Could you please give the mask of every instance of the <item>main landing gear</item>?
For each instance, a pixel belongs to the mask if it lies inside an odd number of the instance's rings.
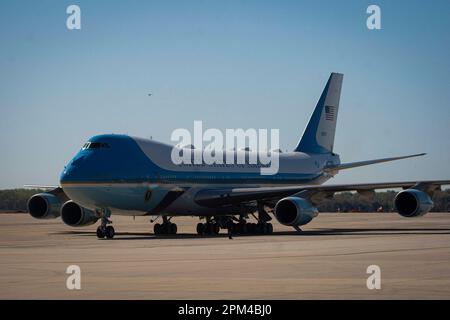
[[[248,223],[244,217],[238,219],[234,217],[220,217],[213,220],[209,218],[206,223],[197,223],[197,233],[200,235],[218,235],[221,229],[227,229],[229,234],[264,234],[264,235],[273,233],[273,227],[271,223],[260,221],[257,223]],[[236,223],[232,221],[238,221]]]
[[[110,239],[114,238],[115,232],[114,228],[111,225],[107,226],[113,222],[109,220],[111,213],[109,210],[104,210],[102,214],[101,223],[99,227],[97,228],[96,233],[98,238],[101,239],[105,238]]]
[[[238,223],[233,223],[231,227],[232,227],[231,233],[234,234],[260,234],[265,235],[274,233],[273,232],[273,225],[270,223],[265,222],[251,223],[244,222],[240,222]]]
[[[162,224],[156,223],[154,226],[154,234],[157,235],[175,235],[177,232],[177,226],[175,223],[171,223],[169,219],[167,217],[163,217],[163,222]]]
[[[197,233],[200,235],[218,235],[220,231],[220,226],[218,223],[214,223],[210,221],[209,221],[205,223],[198,223],[197,226]]]

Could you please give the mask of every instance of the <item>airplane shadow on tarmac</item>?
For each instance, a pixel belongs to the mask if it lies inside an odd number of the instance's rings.
[[[276,231],[269,235],[253,234],[233,234],[232,238],[253,237],[293,236],[363,236],[404,235],[425,235],[450,234],[450,229],[445,228],[329,228],[327,229],[305,230],[301,232],[294,231]],[[141,240],[146,239],[150,240],[167,239],[194,239],[217,238],[227,238],[229,237],[227,233],[221,233],[217,235],[202,235],[202,236],[192,233],[181,233],[174,235],[155,235],[151,233],[141,232],[117,232],[113,240]],[[60,234],[96,237],[96,231],[67,231],[65,232],[59,232],[54,234]]]

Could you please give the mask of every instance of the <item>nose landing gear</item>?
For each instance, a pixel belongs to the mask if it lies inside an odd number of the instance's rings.
[[[107,239],[111,239],[114,237],[115,233],[115,231],[113,227],[111,226],[104,227],[100,226],[97,229],[96,234],[97,232],[97,237],[100,239],[102,239],[106,237]]]
[[[115,234],[115,231],[113,227],[107,224],[112,224],[112,221],[109,220],[110,214],[111,216],[111,211],[109,210],[102,210],[102,214],[101,223],[99,227],[97,228],[96,233],[98,238],[101,239],[105,238],[110,239],[114,238]]]

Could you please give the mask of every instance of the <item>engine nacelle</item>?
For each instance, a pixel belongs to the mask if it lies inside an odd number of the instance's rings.
[[[64,223],[68,225],[73,227],[84,226],[90,225],[95,223],[100,217],[96,215],[93,211],[82,207],[76,203],[71,200],[66,202],[65,202],[61,209],[61,217]]]
[[[307,200],[303,198],[293,196],[284,198],[278,201],[274,209],[274,213],[277,220],[282,224],[288,226],[297,226],[304,225],[308,223],[315,217],[318,215],[318,210]]]
[[[56,218],[60,216],[61,201],[54,195],[49,193],[42,193],[33,195],[27,202],[28,211],[33,218],[40,219],[52,219]]]
[[[408,189],[398,193],[394,200],[394,204],[397,211],[401,216],[406,217],[416,217],[425,215],[426,213],[430,211],[434,204],[430,196],[424,192],[419,190],[413,189]]]

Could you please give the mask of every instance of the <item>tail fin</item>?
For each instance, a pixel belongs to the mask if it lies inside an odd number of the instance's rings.
[[[331,74],[318,102],[306,128],[300,141],[294,151],[309,153],[329,153],[333,151],[333,149],[340,96],[343,79],[343,74],[337,73],[331,73]]]

